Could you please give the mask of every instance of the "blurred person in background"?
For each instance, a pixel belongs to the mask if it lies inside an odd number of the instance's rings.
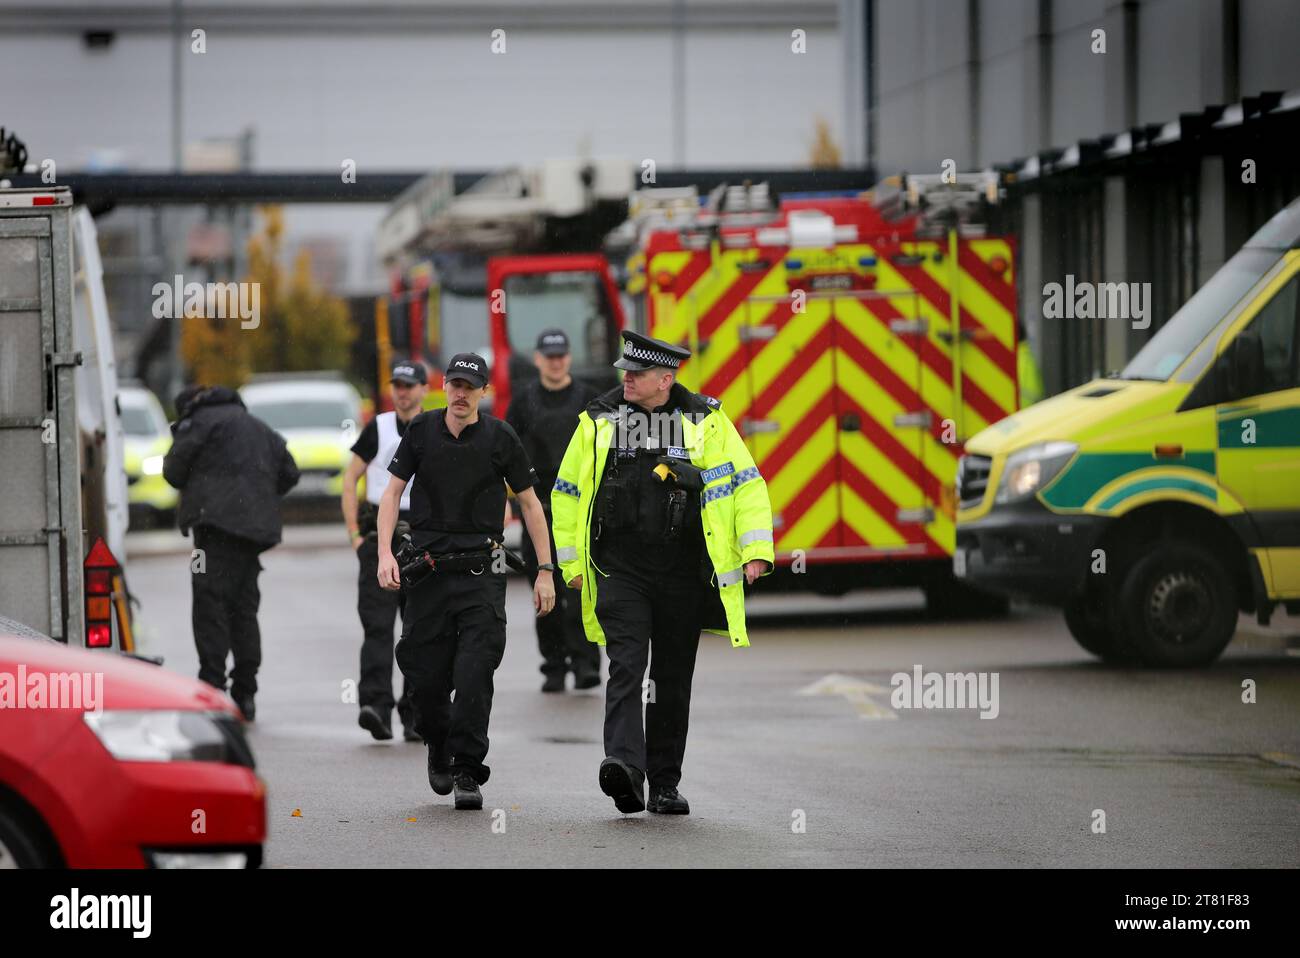
[[[570,342],[566,334],[560,329],[548,329],[539,334],[533,359],[540,375],[521,389],[512,399],[505,420],[515,429],[538,476],[536,490],[550,528],[551,518],[551,495],[563,457],[583,409],[597,394],[595,389],[572,378]],[[540,691],[552,693],[565,691],[567,673],[574,672],[574,689],[589,689],[600,685],[600,647],[586,639],[582,623],[580,596],[565,589],[557,571],[553,573],[557,597],[557,613],[535,619],[544,682]],[[523,536],[523,552],[530,579],[536,577],[538,560],[528,536]]]
[[[178,517],[181,533],[193,536],[196,552],[191,561],[192,626],[200,663],[199,679],[223,691],[227,690],[227,657],[233,653],[230,694],[248,722],[255,719],[256,675],[262,658],[258,623],[260,554],[281,542],[282,524],[279,499],[297,484],[300,474],[282,436],[247,411],[237,392],[227,387],[192,385],[176,396],[177,421],[172,425],[173,443],[163,462],[163,477],[181,493]]]
[[[378,414],[365,427],[351,448],[353,456],[343,476],[342,511],[350,539],[358,558],[358,611],[364,635],[360,655],[359,711],[358,724],[378,740],[392,739],[394,629],[397,613],[403,609],[402,594],[381,588],[377,577],[379,556],[377,519],[379,503],[389,478],[388,467],[410,422],[420,413],[428,389],[426,368],[419,362],[399,359],[392,367],[389,393],[395,410]],[[421,741],[415,729],[414,708],[408,684],[404,681],[402,697],[396,703],[405,742]],[[410,488],[401,497],[398,522],[410,522]],[[363,474],[366,480],[365,500],[359,506],[355,487]]]

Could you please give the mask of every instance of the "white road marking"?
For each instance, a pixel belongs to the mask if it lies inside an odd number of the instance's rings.
[[[874,695],[890,695],[890,689],[876,684],[838,674],[830,674],[803,688],[798,690],[797,695],[835,695],[843,697],[851,703],[862,719],[874,719],[897,720],[897,714],[890,708],[881,705],[870,697]]]

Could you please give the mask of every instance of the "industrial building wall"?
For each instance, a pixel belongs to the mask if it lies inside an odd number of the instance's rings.
[[[20,134],[36,165],[49,157],[64,174],[78,169],[170,170],[176,154],[206,139],[232,140],[251,130],[251,169],[323,172],[355,160],[358,177],[377,170],[488,169],[586,153],[655,161],[659,167],[807,166],[818,119],[824,120],[848,165],[863,162],[863,33],[857,0],[822,0],[799,4],[729,0],[572,0],[566,3],[473,5],[445,0],[200,2],[184,0],[176,29],[170,0],[111,2],[0,0],[0,87],[9,92],[0,106],[0,125]],[[372,242],[383,205],[290,207],[285,222],[288,251],[311,248],[323,280],[343,294],[375,293],[385,286]],[[147,328],[146,293],[156,276],[168,276],[183,264],[158,262],[162,249],[177,250],[200,211],[151,214],[124,208],[109,214],[100,232],[122,252],[109,260],[107,281],[120,326],[132,334]],[[179,90],[179,132],[173,141],[173,94]],[[504,53],[493,53],[493,30],[503,29]],[[195,52],[192,31],[203,30],[204,53]],[[802,30],[804,52],[794,53],[793,31]],[[174,83],[173,50],[179,49],[179,84]]]
[[[716,2],[683,4],[680,33],[675,26],[678,6],[665,0],[586,0],[562,4],[386,4],[184,3],[181,32],[204,28],[206,52],[193,52],[187,39],[181,61],[182,138],[231,137],[251,126],[256,130],[255,168],[266,170],[331,168],[352,157],[364,169],[487,168],[591,151],[681,166],[806,165],[818,116],[825,120],[850,162],[861,155],[861,128],[847,130],[846,90],[860,85],[860,66],[851,66],[838,29],[843,5],[837,0],[799,4]],[[54,157],[71,169],[95,161],[138,169],[171,168],[172,41],[169,2],[99,3],[90,17],[85,4],[53,0],[38,5],[4,0],[0,4],[0,83],[11,92],[36,83],[30,95],[6,97],[1,123],[20,132],[36,157]],[[86,44],[91,22],[113,35],[104,47]],[[794,29],[806,34],[806,53],[792,52]],[[495,29],[503,29],[504,53],[492,52]]]
[[[945,158],[954,158],[963,169],[998,164],[1140,124],[1169,122],[1179,115],[1265,91],[1300,89],[1300,7],[1290,0],[918,0],[906,4],[874,0],[872,46],[877,138],[873,152],[880,172],[936,172]],[[1104,30],[1105,53],[1093,52],[1095,30]]]
[[[1300,7],[1287,0],[922,0],[908,5],[872,0],[872,76],[875,141],[867,150],[881,172],[937,172],[949,157],[963,169],[1016,166],[1023,160],[1136,128],[1178,121],[1179,117],[1270,91],[1300,91]],[[1089,173],[1054,174],[1035,186],[1015,190],[1001,219],[1020,236],[1020,309],[1050,392],[1120,367],[1268,215],[1293,198],[1298,184],[1284,147],[1252,128],[1202,151],[1191,146],[1155,175],[1119,160]],[[1052,322],[1042,318],[1043,286],[1069,277],[1088,282],[1150,282],[1153,318],[1149,331],[1115,320]],[[1241,163],[1254,158],[1258,167],[1256,183],[1241,183]]]

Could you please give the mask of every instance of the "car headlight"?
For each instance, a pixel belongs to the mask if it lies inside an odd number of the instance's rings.
[[[161,475],[163,471],[164,457],[156,455],[144,458],[141,465],[141,470],[143,475],[152,476]]]
[[[110,753],[118,760],[142,762],[203,761],[236,764],[252,764],[239,754],[241,750],[223,725],[223,717],[205,712],[150,710],[107,710],[83,713],[86,724]]]
[[[1015,502],[1028,498],[1047,485],[1071,459],[1079,447],[1075,442],[1053,441],[1030,446],[1009,456],[1002,475],[995,501],[1000,504]]]

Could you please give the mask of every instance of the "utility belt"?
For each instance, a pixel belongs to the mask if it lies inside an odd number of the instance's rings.
[[[651,541],[672,542],[680,540],[693,522],[699,524],[699,493],[703,486],[700,470],[691,464],[654,453],[639,452],[636,456],[619,455],[618,450],[611,450],[610,461],[597,494],[594,539],[599,541],[603,534],[637,532]],[[667,486],[662,496],[656,487],[660,484]]]
[[[450,553],[435,554],[415,547],[409,533],[403,533],[401,537],[402,545],[394,555],[399,567],[400,577],[403,590],[415,588],[437,573],[469,572],[479,576],[489,569],[500,549],[508,566],[518,571],[524,571],[524,563],[518,555],[489,539],[481,549]]]

